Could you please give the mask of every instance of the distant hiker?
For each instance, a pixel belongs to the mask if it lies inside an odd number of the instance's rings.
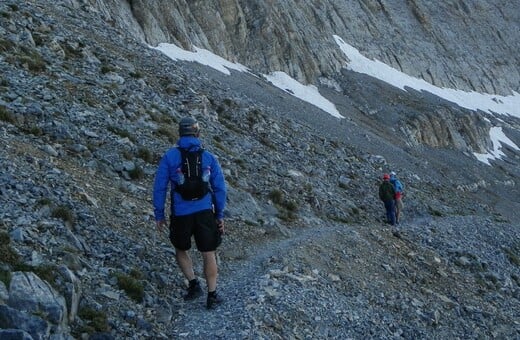
[[[192,260],[188,252],[191,247],[191,238],[193,234],[197,248],[202,254],[204,271],[208,292],[206,306],[209,309],[224,300],[216,293],[218,272],[215,252],[221,242],[221,235],[224,231],[224,211],[226,199],[226,189],[224,177],[218,161],[213,154],[203,149],[199,138],[200,128],[198,122],[194,118],[186,117],[179,122],[179,139],[176,146],[168,150],[161,159],[156,174],[153,191],[153,201],[155,218],[158,230],[162,232],[166,226],[165,213],[165,206],[168,188],[170,184],[171,211],[170,216],[170,239],[176,250],[176,260],[184,275],[190,283],[184,301],[192,300],[204,294],[200,284],[194,273]]]
[[[400,214],[404,206],[403,205],[402,199],[403,193],[403,186],[399,179],[398,179],[396,174],[393,170],[391,173],[390,171],[390,182],[393,186],[395,191],[395,197],[394,195],[395,200],[396,222],[396,224],[399,224],[400,216]]]
[[[395,195],[395,191],[393,185],[389,182],[390,178],[389,174],[383,174],[383,180],[379,187],[379,197],[383,202],[385,207],[386,213],[387,222],[391,224],[391,225],[395,225],[396,220],[395,209],[395,203],[394,199]]]

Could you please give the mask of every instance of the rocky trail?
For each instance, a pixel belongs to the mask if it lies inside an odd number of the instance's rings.
[[[205,299],[202,298],[194,303],[187,303],[185,308],[179,317],[175,318],[175,323],[179,328],[177,335],[184,334],[191,338],[209,338],[234,339],[270,337],[268,329],[272,327],[277,328],[276,321],[270,320],[269,311],[263,310],[262,306],[268,301],[275,304],[278,297],[284,300],[291,297],[285,295],[288,291],[277,280],[286,276],[294,282],[303,284],[307,281],[313,281],[317,279],[305,274],[293,274],[289,266],[298,261],[291,253],[296,249],[303,249],[309,247],[309,239],[311,243],[318,242],[323,238],[330,238],[335,232],[339,232],[338,228],[324,230],[306,229],[288,238],[283,238],[263,244],[249,245],[246,259],[236,260],[226,258],[226,248],[240,245],[226,244],[221,245],[225,249],[219,252],[220,279],[219,290],[225,299],[225,303],[214,310],[205,310]]]
[[[417,243],[415,233],[428,225],[453,226],[449,221],[420,218],[406,223],[401,227],[402,237],[392,236],[389,226],[378,224],[371,226],[348,226],[339,224],[315,228],[310,227],[292,232],[290,238],[282,237],[264,244],[248,245],[249,252],[244,259],[229,259],[226,254],[232,247],[239,246],[225,241],[220,252],[220,268],[219,290],[227,301],[214,310],[205,310],[204,297],[191,303],[182,303],[179,310],[172,310],[171,328],[164,331],[166,335],[198,339],[213,338],[217,339],[328,338],[362,337],[368,334],[382,338],[409,337],[433,337],[456,333],[466,337],[488,328],[490,336],[505,333],[505,323],[520,330],[513,320],[497,311],[488,300],[480,306],[467,305],[468,290],[476,283],[471,273],[464,273],[464,265],[457,264],[447,254],[430,245]],[[464,313],[491,315],[491,310],[495,313],[489,322],[495,326],[491,327],[482,319],[477,318],[469,328],[450,319],[453,314]],[[408,310],[408,319],[394,312],[398,311]]]

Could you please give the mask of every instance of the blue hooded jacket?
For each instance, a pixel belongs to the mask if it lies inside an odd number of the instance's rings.
[[[160,221],[165,220],[165,213],[164,209],[168,187],[170,185],[171,207],[171,212],[172,216],[188,215],[203,210],[214,209],[216,219],[222,219],[224,216],[224,211],[226,200],[226,189],[224,177],[218,161],[212,153],[205,151],[202,155],[202,167],[205,168],[209,166],[211,172],[210,179],[210,183],[212,191],[202,198],[194,201],[189,201],[183,200],[180,194],[175,189],[177,177],[177,169],[181,167],[181,154],[177,147],[173,147],[165,153],[160,162],[156,174],[153,191],[153,200],[155,220]],[[195,152],[201,148],[201,142],[197,137],[191,136],[181,136],[177,143],[178,147]]]

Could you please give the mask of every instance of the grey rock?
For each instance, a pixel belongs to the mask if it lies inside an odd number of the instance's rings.
[[[48,339],[50,335],[50,328],[49,324],[40,318],[5,305],[0,305],[0,328],[4,330],[13,329],[23,331],[29,334],[32,339],[37,339],[39,340]],[[21,335],[25,337],[25,335],[22,331]]]
[[[23,242],[24,240],[24,232],[23,228],[19,227],[19,228],[14,229],[10,234],[11,239],[16,242]]]
[[[506,2],[500,4],[501,11],[482,0],[470,5],[449,3],[435,4],[425,1],[382,3],[373,1],[351,4],[323,1],[318,6],[310,2],[300,5],[293,1],[280,2],[275,5],[255,2],[230,3],[223,7],[212,1],[201,7],[188,1],[177,3],[160,1],[152,5],[139,2],[132,6],[132,12],[120,10],[125,7],[120,2],[108,3],[103,1],[101,6],[106,9],[107,14],[141,39],[154,46],[162,42],[172,42],[188,50],[193,46],[208,49],[225,58],[237,61],[266,73],[270,71],[284,71],[300,81],[314,82],[319,78],[328,78],[339,71],[346,61],[335,45],[332,35],[338,35],[359,49],[370,58],[375,58],[411,75],[423,78],[436,85],[463,88],[469,90],[500,91],[508,94],[511,89],[518,89],[518,72],[513,66],[520,40],[512,34],[507,33],[509,22],[519,22],[512,13],[518,13],[516,5]],[[484,60],[493,60],[498,57],[481,46],[498,45],[494,51],[500,50],[499,68]],[[457,32],[469,31],[480,32],[474,36],[464,40],[456,39]],[[197,24],[188,27],[185,23],[189,18]],[[262,20],[266,16],[275,16],[280,20]],[[255,58],[259,52],[268,58]],[[207,19],[207,13],[211,13],[213,21]],[[497,37],[495,29],[502,33]],[[408,39],[397,39],[402,35]]]
[[[43,149],[44,149],[45,152],[51,156],[57,157],[59,155],[57,151],[50,145],[44,145]]]
[[[9,293],[6,286],[5,286],[4,282],[0,281],[0,300],[2,303],[6,303],[9,297]]]
[[[97,332],[89,336],[88,340],[114,340],[116,339],[112,334],[108,333],[101,333]]]
[[[71,325],[73,323],[78,313],[79,308],[79,304],[82,296],[82,287],[81,282],[74,274],[71,270],[65,266],[61,266],[57,269],[65,281],[63,296],[64,296],[67,304],[68,309],[68,321]]]
[[[3,329],[1,330],[0,331],[0,338],[4,340],[33,340],[33,337],[28,333],[22,330],[16,329]]]
[[[42,312],[46,314],[49,321],[56,325],[60,326],[66,324],[67,311],[65,299],[54,290],[47,282],[43,281],[35,274],[31,272],[13,272],[9,289],[9,296],[8,305],[13,308],[23,311],[34,313]]]

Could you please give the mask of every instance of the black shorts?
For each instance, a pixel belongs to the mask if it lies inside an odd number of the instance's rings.
[[[220,244],[222,239],[215,220],[212,210],[205,210],[191,214],[180,216],[172,216],[170,220],[170,239],[174,247],[181,250],[189,250],[191,247],[191,236],[194,236],[197,249],[202,252],[215,251]]]

